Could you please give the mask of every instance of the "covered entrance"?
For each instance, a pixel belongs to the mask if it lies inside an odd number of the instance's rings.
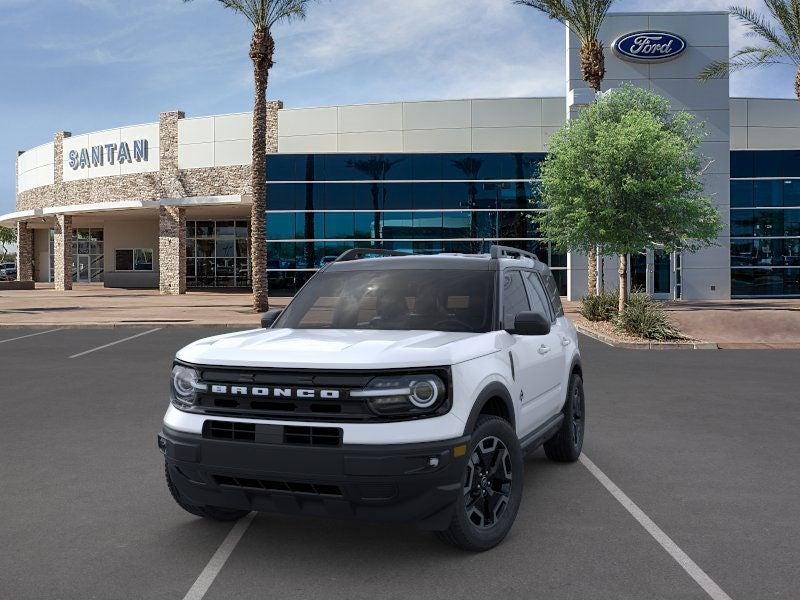
[[[630,292],[641,292],[646,293],[654,298],[664,300],[680,298],[680,266],[679,255],[668,253],[661,249],[649,249],[640,253],[629,255],[628,260],[628,280]]]

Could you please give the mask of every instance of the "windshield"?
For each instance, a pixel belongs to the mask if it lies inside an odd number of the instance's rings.
[[[314,276],[302,289],[279,318],[274,327],[279,328],[312,329],[435,330],[444,331],[485,332],[492,330],[493,322],[495,272],[460,270],[392,270],[322,272]]]

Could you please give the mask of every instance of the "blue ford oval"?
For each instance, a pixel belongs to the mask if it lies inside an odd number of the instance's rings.
[[[684,52],[687,46],[686,41],[678,35],[666,32],[650,31],[644,31],[626,34],[620,37],[613,44],[614,51],[621,57],[627,60],[646,62],[652,62],[670,60],[675,58]]]

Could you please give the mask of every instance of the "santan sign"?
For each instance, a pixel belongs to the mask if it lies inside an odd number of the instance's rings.
[[[148,145],[148,139],[137,139],[130,143],[123,141],[118,144],[112,143],[73,150],[68,153],[68,164],[74,170],[102,166],[106,163],[110,165],[137,162],[147,162],[149,158]]]
[[[675,34],[655,31],[646,31],[626,34],[616,39],[613,44],[613,50],[620,57],[626,60],[638,62],[656,62],[674,59],[685,51],[687,44],[683,38]]]

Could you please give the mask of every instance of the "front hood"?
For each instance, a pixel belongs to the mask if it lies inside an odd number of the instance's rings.
[[[351,330],[295,329],[258,329],[203,339],[186,346],[177,353],[178,359],[192,364],[253,367],[312,368],[348,368],[352,369],[393,368],[452,365],[497,351],[495,333],[478,334],[474,333],[430,331]]]

